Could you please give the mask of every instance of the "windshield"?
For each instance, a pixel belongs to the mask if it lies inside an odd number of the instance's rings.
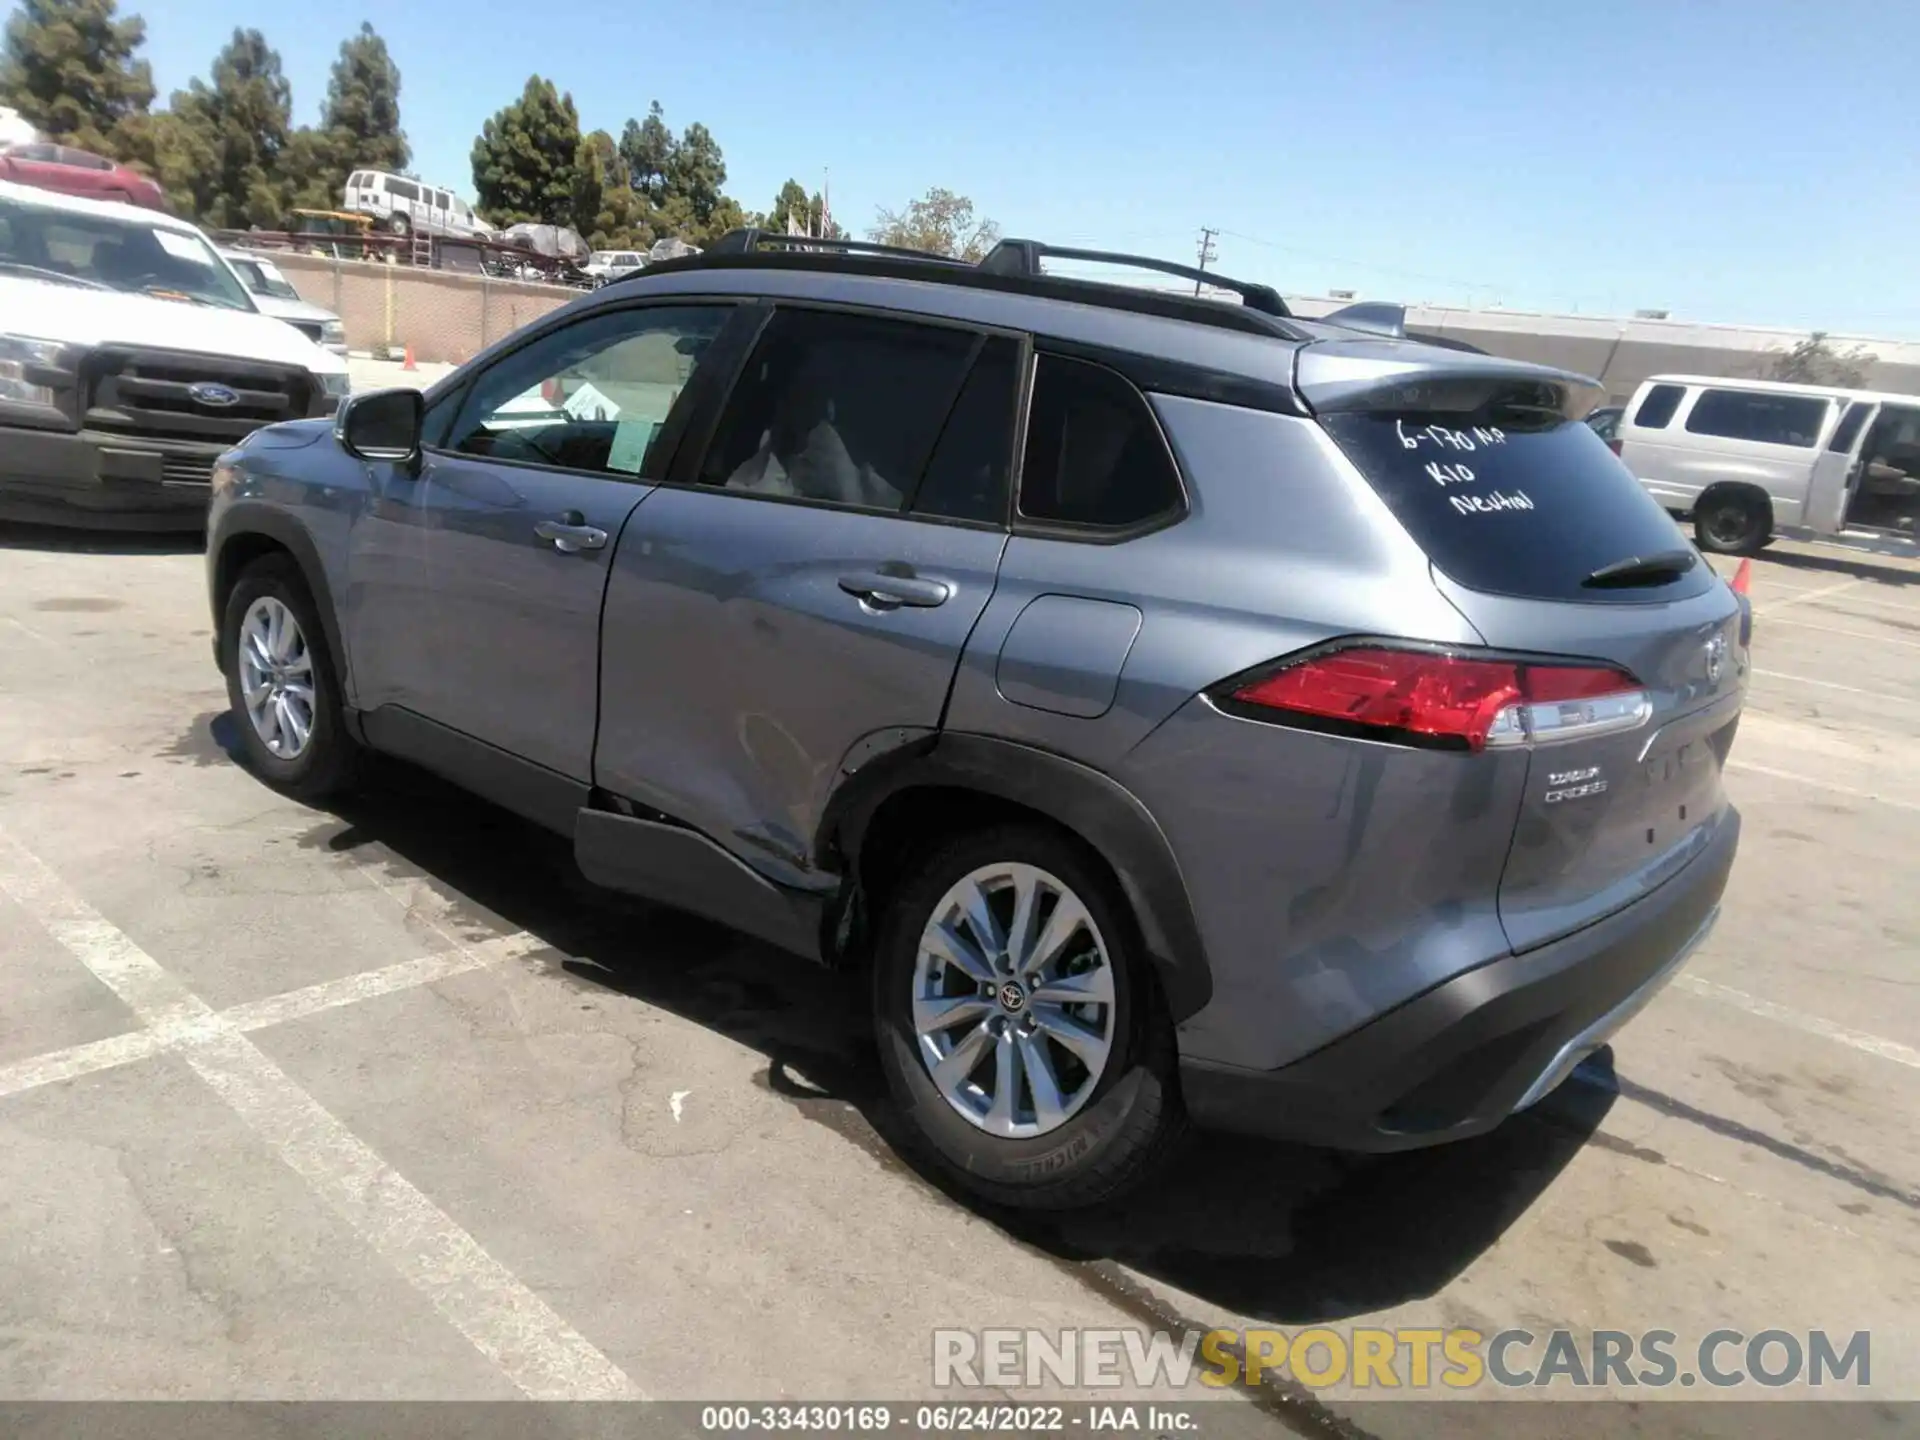
[[[296,300],[300,298],[296,290],[270,262],[237,256],[228,258],[230,263],[252,293],[285,300]]]
[[[249,311],[255,309],[245,290],[201,236],[101,215],[34,205],[9,198],[0,200],[0,267],[23,267],[49,277],[66,277],[83,284]]]

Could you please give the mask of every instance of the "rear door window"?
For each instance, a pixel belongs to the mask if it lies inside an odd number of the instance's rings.
[[[1810,449],[1816,442],[1831,404],[1826,398],[1770,392],[1709,389],[1698,396],[1684,427],[1691,433]]]
[[[1639,405],[1632,422],[1637,427],[1659,429],[1668,426],[1685,395],[1685,387],[1680,385],[1662,384],[1653,387]]]
[[[849,313],[781,308],[767,323],[723,410],[700,470],[701,483],[752,494],[900,512],[923,472],[979,348],[977,335],[965,330]]]
[[[1625,559],[1688,550],[1688,542],[1675,524],[1586,423],[1536,411],[1335,414],[1321,418],[1327,431],[1442,573],[1473,590],[1535,599],[1627,603],[1686,598],[1710,587],[1713,573],[1699,559],[1680,577],[1657,585],[1608,588],[1584,584],[1597,570]]]

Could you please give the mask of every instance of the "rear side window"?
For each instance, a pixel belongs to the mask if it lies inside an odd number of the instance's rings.
[[[1751,392],[1731,390],[1708,390],[1699,395],[1684,427],[1691,433],[1803,448],[1814,446],[1830,404],[1823,398],[1768,392]]]
[[[1547,412],[1511,410],[1474,413],[1329,414],[1322,425],[1441,572],[1470,589],[1531,599],[1627,603],[1686,598],[1712,585],[1712,572],[1699,561],[1678,579],[1647,587],[1601,588],[1583,584],[1597,569],[1627,559],[1687,549],[1687,539],[1588,425]]]
[[[1671,421],[1685,393],[1684,386],[1663,384],[1654,386],[1640,403],[1632,422],[1637,427],[1658,429],[1666,427]]]
[[[410,200],[417,200],[420,195],[419,188],[412,182],[396,179],[387,179],[383,187],[390,195]]]
[[[1161,432],[1143,396],[1118,373],[1091,362],[1044,354],[1037,359],[1018,509],[1025,519],[1099,529],[1131,529],[1178,511],[1185,502],[1179,478]]]
[[[701,466],[700,483],[751,493],[894,511],[902,510],[924,469],[967,374],[978,336],[963,330],[836,312],[781,309],[770,319],[729,397]]]

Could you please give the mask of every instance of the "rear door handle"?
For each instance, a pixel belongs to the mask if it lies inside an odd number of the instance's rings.
[[[604,548],[608,539],[607,532],[586,523],[578,511],[568,513],[559,519],[541,521],[535,527],[535,532],[540,538],[550,541],[557,551],[568,554]]]
[[[942,580],[889,574],[881,572],[862,572],[840,576],[838,583],[842,590],[877,608],[897,608],[903,606],[923,608],[941,605],[951,597],[955,587]]]

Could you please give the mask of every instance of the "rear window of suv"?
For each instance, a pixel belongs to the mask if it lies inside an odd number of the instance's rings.
[[[1608,603],[1664,601],[1700,594],[1712,584],[1711,570],[1699,559],[1679,578],[1648,586],[1596,587],[1584,583],[1595,571],[1623,560],[1689,549],[1689,541],[1585,422],[1510,410],[1499,413],[1335,413],[1321,417],[1323,426],[1443,574],[1472,590],[1535,599]]]

